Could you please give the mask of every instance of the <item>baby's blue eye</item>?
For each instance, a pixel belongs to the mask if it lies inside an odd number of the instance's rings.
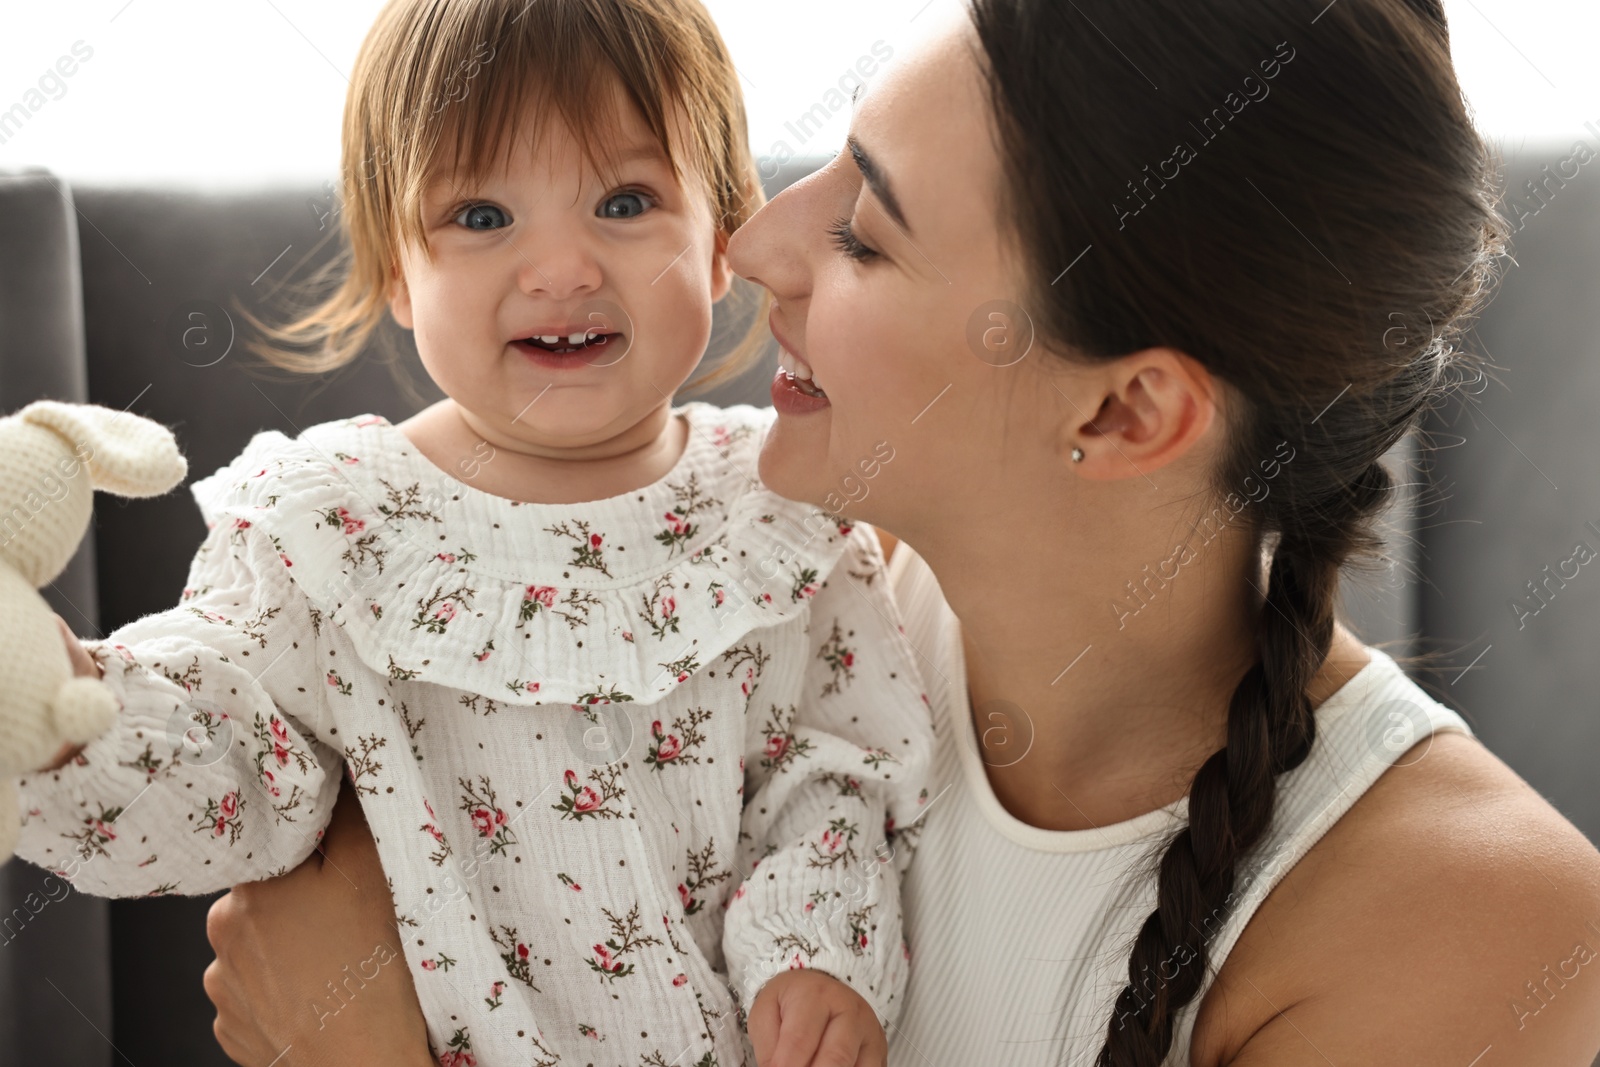
[[[650,199],[641,193],[620,193],[608,199],[597,213],[600,217],[614,219],[625,219],[637,217],[645,212],[647,204],[651,203]]]
[[[487,204],[476,204],[468,206],[454,220],[470,230],[490,230],[500,228],[510,223],[509,217],[500,208]],[[497,226],[495,221],[496,216],[505,221]]]

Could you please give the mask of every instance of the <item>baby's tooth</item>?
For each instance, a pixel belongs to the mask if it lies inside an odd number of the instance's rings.
[[[568,344],[574,347],[585,344],[588,338],[586,331],[571,334],[568,339]]]
[[[549,345],[553,345],[559,343],[561,339],[559,336],[552,335],[550,336],[542,336],[539,338],[542,343]]]

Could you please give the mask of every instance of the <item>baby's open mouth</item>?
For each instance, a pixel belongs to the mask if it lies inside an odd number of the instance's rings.
[[[560,355],[566,355],[604,347],[620,336],[620,334],[583,332],[571,334],[567,336],[543,336],[524,338],[516,343]]]

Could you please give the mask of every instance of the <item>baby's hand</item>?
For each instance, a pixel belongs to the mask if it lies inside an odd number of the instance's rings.
[[[799,968],[778,975],[762,986],[749,1015],[748,1029],[759,1067],[885,1067],[888,1043],[873,1008],[847,984],[823,972]]]
[[[55,621],[67,650],[75,675],[79,677],[101,677],[104,673],[79,640],[72,632],[66,621],[57,615]],[[59,769],[76,757],[83,749],[85,745],[66,743],[58,752],[51,762],[37,770],[41,772]]]

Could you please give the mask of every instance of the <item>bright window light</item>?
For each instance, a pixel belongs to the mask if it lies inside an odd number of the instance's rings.
[[[144,184],[249,185],[321,181],[337,170],[339,128],[348,76],[361,41],[382,4],[376,0],[94,0],[86,3],[13,5],[0,45],[0,167],[45,166],[75,182]],[[838,150],[849,124],[848,93],[858,81],[870,81],[912,45],[922,30],[959,13],[959,0],[708,0],[743,75],[757,154],[826,155]],[[1528,139],[1562,141],[1580,135],[1600,145],[1600,67],[1589,52],[1600,33],[1600,5],[1562,0],[1447,0],[1458,72],[1481,128],[1509,152]]]

